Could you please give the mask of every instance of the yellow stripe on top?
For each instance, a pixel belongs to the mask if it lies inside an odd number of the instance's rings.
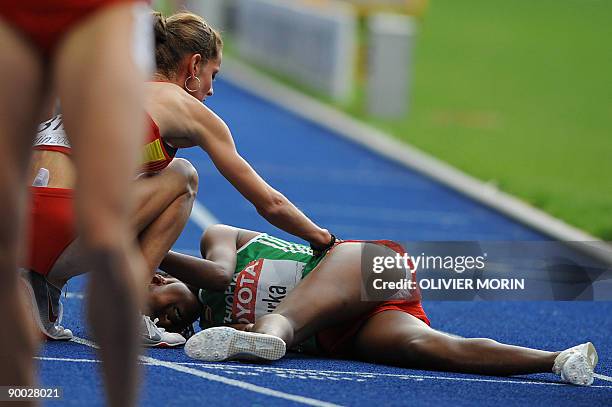
[[[162,148],[160,139],[157,139],[145,145],[143,151],[143,159],[142,164],[146,165],[153,162],[162,161],[166,159],[165,155]]]

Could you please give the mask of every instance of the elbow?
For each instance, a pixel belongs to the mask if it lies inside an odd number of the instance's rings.
[[[214,287],[210,288],[216,291],[223,291],[232,283],[233,270],[228,270],[224,267],[219,265],[217,269],[217,275],[214,281],[215,281]]]
[[[287,201],[285,197],[279,193],[277,193],[270,199],[262,205],[256,207],[257,211],[260,215],[266,219],[275,219],[282,215],[286,210],[287,205]]]
[[[230,285],[232,281],[233,271],[234,270],[226,270],[226,269],[222,267],[222,269],[221,274],[219,279],[220,283],[220,286],[224,289]]]

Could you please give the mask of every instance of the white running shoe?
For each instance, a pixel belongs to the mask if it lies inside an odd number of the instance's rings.
[[[246,360],[267,361],[277,360],[283,357],[286,352],[286,344],[281,338],[271,335],[251,332],[241,331],[228,327],[215,327],[201,331],[190,338],[185,345],[185,353],[192,358],[212,362],[224,361],[234,359]]]
[[[141,334],[143,346],[148,347],[164,348],[175,347],[185,344],[186,340],[183,336],[177,333],[168,332],[163,328],[157,326],[156,323],[160,320],[156,318],[153,322],[148,316],[142,315]]]
[[[594,369],[598,362],[598,355],[591,341],[583,344],[573,347],[561,352],[556,358],[552,369],[553,373],[560,375],[562,380],[575,385],[588,386],[593,383],[593,377]]]
[[[20,268],[19,273],[30,298],[32,315],[42,334],[47,338],[53,340],[71,340],[73,337],[72,331],[60,325],[63,315],[63,306],[60,300],[61,294],[61,290],[49,283],[45,277],[30,270]]]

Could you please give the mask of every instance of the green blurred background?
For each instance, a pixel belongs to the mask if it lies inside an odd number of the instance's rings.
[[[612,239],[612,0],[430,0],[426,11],[421,17],[414,58],[414,70],[410,113],[399,120],[377,120],[366,116],[364,86],[360,80],[355,83],[354,97],[347,103],[337,104],[282,77],[263,71],[286,83],[339,108],[435,156],[484,181],[493,183],[500,188],[561,219],[606,240]],[[227,54],[236,56],[231,38],[227,38]],[[360,35],[360,40],[365,42],[365,35]]]
[[[373,122],[379,127],[483,180],[494,182],[503,190],[516,195],[551,214],[607,240],[612,240],[612,2],[591,0],[513,0],[509,1],[475,0],[432,0],[423,21],[417,43],[411,114],[404,120],[393,122]],[[360,109],[353,107],[351,111],[359,115]]]

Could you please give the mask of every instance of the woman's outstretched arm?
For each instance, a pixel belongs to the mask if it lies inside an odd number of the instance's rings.
[[[191,109],[197,121],[201,126],[198,132],[194,132],[192,141],[206,151],[219,171],[244,197],[252,203],[260,215],[273,225],[289,233],[299,237],[311,243],[316,247],[326,247],[331,240],[330,232],[318,226],[303,213],[281,193],[269,185],[266,181],[262,179],[245,159],[241,157],[236,148],[230,130],[223,120],[204,105],[199,104]]]

